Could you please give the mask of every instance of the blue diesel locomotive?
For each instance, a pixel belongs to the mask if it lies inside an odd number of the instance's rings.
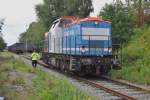
[[[94,74],[99,75],[107,73],[111,69],[113,57],[112,52],[112,48],[111,27],[111,22],[101,19],[103,18],[93,17],[88,17],[84,18],[78,17],[69,16],[65,16],[53,22],[53,24],[45,38],[45,45],[43,46],[47,47],[46,51],[43,52],[43,60],[47,63],[52,65],[56,68],[62,70],[74,72],[78,74]]]

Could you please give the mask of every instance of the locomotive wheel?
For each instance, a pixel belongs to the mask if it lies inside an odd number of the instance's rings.
[[[108,73],[111,69],[110,65],[102,65],[100,69],[102,74],[108,74]]]
[[[60,64],[61,71],[63,71],[64,73],[65,69],[65,64],[62,60],[61,62],[61,66]]]
[[[69,61],[66,61],[66,64],[65,69],[68,71],[70,71],[69,67],[70,65]]]

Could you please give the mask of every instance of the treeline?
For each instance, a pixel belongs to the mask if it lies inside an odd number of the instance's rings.
[[[28,43],[35,45],[35,47],[39,48],[40,44],[40,41],[41,43],[44,38],[44,33],[46,30],[42,22],[38,21],[39,22],[32,22],[29,26],[29,27],[26,32],[22,33],[20,36],[20,37],[19,41],[23,43],[27,43],[30,44]]]
[[[150,25],[150,1],[146,0],[126,0],[126,2],[122,2],[121,0],[114,0],[115,2],[111,4],[106,4],[100,12],[99,16],[101,16],[106,19],[110,19],[112,23],[112,33],[114,37],[118,37],[122,39],[123,42],[127,42],[130,38],[133,34],[134,35],[133,31],[135,28],[139,28],[141,27]]]
[[[129,30],[123,31],[122,29],[122,31],[124,34],[121,33],[120,35],[126,36],[127,40],[128,40],[122,49],[122,69],[118,70],[113,70],[110,72],[110,76],[114,78],[117,78],[130,81],[130,82],[144,84],[149,85],[150,83],[150,77],[149,79],[150,73],[150,61],[149,63],[150,56],[149,58],[150,52],[149,53],[150,48],[150,44],[149,46],[150,40],[150,0],[133,0],[135,1],[128,0],[128,2],[126,2],[127,6],[124,5],[120,8],[127,8],[127,12],[126,16],[123,16],[119,19],[129,16],[128,19],[130,19],[128,23],[129,26],[128,27]],[[115,17],[113,20],[113,27],[115,28]],[[116,28],[119,27],[120,31],[122,28],[118,26],[117,26]],[[125,24],[126,23],[122,23],[121,25]],[[119,8],[121,6],[120,4]],[[115,15],[114,13],[113,15]],[[124,22],[123,20],[122,22]],[[119,15],[119,12],[118,13]]]
[[[42,4],[36,5],[36,12],[38,17],[38,21],[30,24],[29,27],[26,32],[22,33],[20,36],[20,42],[28,43],[32,43],[33,44],[37,47],[39,47],[40,43],[44,38],[44,33],[48,31],[49,30],[51,25],[53,21],[61,17],[62,16],[89,16],[89,15],[93,10],[92,0],[44,0],[44,3]]]
[[[2,32],[2,27],[4,24],[4,19],[1,19],[0,22],[0,51],[3,51],[5,49],[6,45],[6,44],[2,36],[3,35]]]
[[[20,41],[23,42],[29,42],[34,44],[37,46],[39,45],[40,41],[42,41],[44,37],[43,38],[43,33],[49,30],[50,27],[53,21],[57,19],[62,16],[89,16],[90,14],[93,10],[92,0],[44,0],[44,3],[36,6],[36,12],[38,17],[38,21],[36,22],[31,23],[29,27],[26,32],[22,33],[20,36]],[[106,4],[101,11],[100,10],[99,16],[101,16],[105,19],[110,19],[112,23],[112,31],[113,37],[117,37],[120,38],[121,41],[125,42],[129,40],[130,38],[134,33],[133,32],[134,28],[142,27],[143,26],[148,25],[146,26],[150,25],[150,1],[146,0],[126,0],[126,2],[122,2],[122,0],[113,0],[115,1],[111,4]],[[97,2],[98,3],[102,1]]]

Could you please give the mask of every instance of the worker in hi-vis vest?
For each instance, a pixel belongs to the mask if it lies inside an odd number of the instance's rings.
[[[39,55],[36,51],[35,49],[31,55],[32,65],[35,69],[37,65],[37,61],[39,57]]]

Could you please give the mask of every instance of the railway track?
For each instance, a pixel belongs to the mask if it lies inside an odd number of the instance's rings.
[[[99,95],[103,96],[103,99],[106,100],[150,100],[150,91],[140,87],[136,86],[135,85],[122,82],[115,80],[113,80],[104,76],[103,76],[100,78],[92,79],[94,78],[86,78],[74,76],[70,76],[73,78],[77,80],[82,86],[89,87],[89,86],[95,88],[96,91],[99,91],[95,93],[97,93],[97,95]],[[43,66],[47,67],[50,66],[46,64],[41,61],[38,61],[39,64]],[[25,57],[24,55],[25,58],[30,59],[29,57]]]
[[[80,78],[81,77],[77,78],[79,80],[86,83],[87,84],[89,84],[95,87],[103,90],[108,93],[109,93],[108,97],[111,93],[111,95],[116,96],[119,98],[114,97],[116,98],[114,99],[125,100],[150,100],[150,92],[147,90],[143,89],[139,87],[135,87],[133,84],[133,86],[130,84],[125,83],[121,82],[123,83],[116,81],[112,81],[110,78],[110,81],[107,77],[107,79],[90,79]]]

